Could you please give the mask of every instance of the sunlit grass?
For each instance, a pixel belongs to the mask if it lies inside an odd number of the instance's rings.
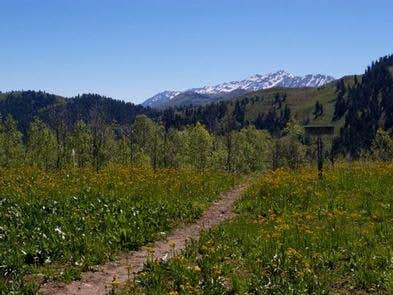
[[[30,167],[0,170],[0,292],[8,293],[13,290],[24,292],[36,290],[35,282],[37,277],[27,275],[41,273],[49,279],[71,280],[79,277],[81,271],[88,270],[92,266],[114,258],[117,252],[125,250],[133,250],[155,239],[164,237],[166,232],[178,224],[190,222],[200,216],[203,210],[223,191],[227,190],[234,182],[234,177],[224,173],[208,171],[202,172],[185,169],[176,170],[170,169],[158,170],[131,168],[124,166],[109,166],[98,174],[90,169],[55,171],[48,172]]]
[[[305,169],[293,172],[279,170],[259,177],[244,199],[237,203],[237,209],[240,214],[238,218],[204,234],[199,242],[193,243],[182,256],[163,264],[149,263],[130,289],[130,293],[143,292],[157,294],[173,291],[182,294],[325,294],[333,293],[348,294],[359,292],[392,294],[393,288],[393,164],[360,164],[339,165],[333,170],[327,171],[323,180],[318,180],[314,169]]]

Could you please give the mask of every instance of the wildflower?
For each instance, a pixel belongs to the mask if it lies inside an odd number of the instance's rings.
[[[167,252],[161,259],[161,261],[165,262],[169,260],[169,256]]]
[[[55,233],[56,231],[60,236],[61,234],[62,239],[65,239],[65,234],[61,229],[60,227],[56,227],[55,229]]]
[[[121,283],[118,279],[117,275],[114,275],[113,279],[111,283],[113,287],[116,287],[121,285]]]
[[[288,248],[286,252],[286,253],[289,257],[293,257],[300,256],[300,254],[296,249],[292,248]]]
[[[155,251],[155,249],[153,247],[147,246],[145,248],[146,251],[149,255],[150,256],[154,255]]]

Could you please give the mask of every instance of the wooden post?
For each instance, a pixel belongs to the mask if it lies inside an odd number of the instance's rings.
[[[317,136],[317,162],[318,176],[320,180],[323,176],[323,146],[322,135],[328,135],[333,136],[334,132],[334,127],[332,126],[306,126],[305,129],[307,133],[308,134],[312,136]]]
[[[321,136],[318,136],[317,141],[317,155],[318,177],[321,179],[323,175],[323,144]]]
[[[333,168],[334,166],[334,152],[333,148],[334,144],[334,137],[332,137],[331,144],[330,159],[332,166]]]

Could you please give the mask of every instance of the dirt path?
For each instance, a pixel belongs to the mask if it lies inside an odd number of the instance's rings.
[[[75,281],[67,285],[63,284],[48,283],[42,286],[39,294],[52,295],[52,294],[65,295],[77,294],[84,295],[91,295],[104,294],[108,293],[114,280],[118,284],[122,284],[133,278],[135,274],[142,271],[144,263],[148,257],[152,256],[156,260],[166,260],[182,251],[186,246],[188,241],[198,239],[202,230],[211,228],[226,220],[233,218],[235,214],[232,209],[233,203],[241,197],[246,187],[245,185],[240,185],[225,193],[209,208],[203,214],[200,219],[193,223],[174,230],[163,240],[157,241],[150,247],[143,247],[140,250],[126,254],[117,261],[102,265],[98,272],[89,272],[83,273],[81,281]]]

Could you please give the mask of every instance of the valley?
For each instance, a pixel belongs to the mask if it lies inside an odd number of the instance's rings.
[[[199,105],[155,109],[93,94],[86,94],[70,98],[34,91],[15,91],[0,94],[0,260],[0,289],[3,294],[218,294],[274,293],[295,290],[320,294],[351,292],[388,294],[392,291],[391,264],[390,210],[392,201],[390,192],[393,151],[392,56],[384,56],[368,67],[363,75],[349,76],[315,87],[276,87],[239,94],[235,97]],[[320,156],[326,161],[323,178],[317,178],[315,140],[305,132],[305,125],[332,125],[335,129],[333,138],[322,138],[326,150]],[[195,94],[203,100],[207,94]]]

